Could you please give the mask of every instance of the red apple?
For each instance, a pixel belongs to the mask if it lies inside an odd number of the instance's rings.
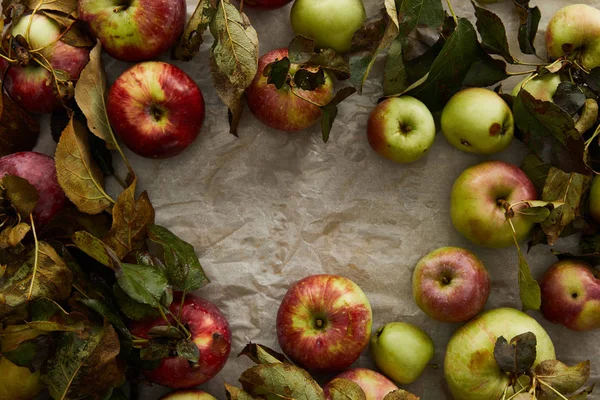
[[[312,372],[337,372],[349,367],[360,355],[368,345],[372,323],[372,312],[370,304],[365,294],[353,281],[340,276],[323,274],[310,276],[299,281],[292,285],[286,294],[279,308],[276,321],[278,341],[283,351],[289,358],[300,366]]]
[[[39,194],[39,199],[36,207],[33,212],[33,217],[38,229],[46,224],[59,212],[67,205],[67,198],[58,182],[56,174],[54,159],[49,156],[35,152],[21,152],[8,155],[4,157],[0,158],[0,177],[7,175],[15,175],[27,180],[32,185],[36,188]]]
[[[109,92],[107,103],[107,109],[110,122],[115,131],[130,149],[143,157],[166,158],[179,154],[195,140],[203,124],[205,109],[203,95],[194,81],[183,71],[174,65],[162,62],[144,62],[129,68],[116,80]]]
[[[89,23],[91,32],[99,39],[107,53],[115,58],[123,61],[136,62],[153,59],[170,48],[181,35],[185,26],[186,18],[186,0],[79,0],[79,17]]]
[[[268,76],[264,76],[263,72],[268,65],[288,56],[288,49],[278,49],[263,55],[259,60],[258,73],[250,86],[246,91],[247,101],[250,109],[256,118],[269,127],[284,131],[298,131],[308,128],[318,121],[321,115],[321,109],[315,104],[324,105],[330,102],[333,97],[333,82],[329,74],[325,71],[325,82],[313,91],[294,88],[287,82],[278,90],[274,84],[268,83]],[[291,64],[289,74],[291,77],[300,69],[300,65]],[[315,73],[316,68],[305,68]]]
[[[352,381],[359,385],[366,395],[366,400],[382,400],[388,393],[399,389],[393,382],[383,375],[377,372],[363,368],[352,368],[337,375],[332,379],[340,378]],[[327,400],[331,399],[329,392],[329,383],[323,387],[325,396]]]
[[[170,393],[160,398],[160,400],[217,400],[213,396],[203,391],[199,390],[182,390]]]
[[[22,17],[12,29],[12,36],[21,35],[29,40],[29,49],[40,49],[39,54],[33,57],[45,58],[55,71],[62,71],[72,80],[77,80],[81,71],[89,59],[89,48],[71,46],[58,39],[62,33],[62,29],[56,21],[40,13],[33,16],[29,15]],[[61,107],[62,102],[58,95],[53,75],[39,63],[44,61],[31,60],[27,66],[14,65],[8,66],[6,62],[0,64],[2,71],[6,70],[4,81],[4,86],[13,101],[26,110],[35,113],[49,113]],[[29,26],[29,35],[26,34]]]
[[[479,259],[472,253],[465,249],[454,247],[444,247],[433,251],[421,259],[415,269],[413,276],[413,294],[416,304],[430,317],[443,322],[465,322],[476,316],[486,304],[490,291],[490,280],[486,269]]]
[[[592,330],[600,328],[600,272],[583,261],[575,260],[563,260],[554,264],[545,274],[540,282],[542,297],[541,311],[549,321],[561,324],[573,330],[580,331]]]
[[[293,0],[244,0],[244,4],[254,8],[265,10],[277,9],[291,2]]]
[[[174,315],[181,315],[180,319],[181,323],[187,326],[200,353],[200,358],[195,366],[182,357],[176,356],[163,359],[158,367],[151,371],[145,371],[145,375],[156,383],[173,388],[190,388],[201,384],[213,378],[224,366],[228,358],[231,348],[231,333],[229,325],[225,317],[215,305],[193,294],[187,294],[180,314],[181,293],[175,293],[170,310]],[[134,322],[130,328],[132,334],[141,338],[149,339],[148,332],[153,327],[166,325],[165,319],[160,319]]]

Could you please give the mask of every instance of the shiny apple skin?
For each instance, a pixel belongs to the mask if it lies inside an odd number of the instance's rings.
[[[300,98],[293,94],[290,87],[287,83],[279,90],[272,84],[267,84],[268,78],[262,75],[266,66],[275,61],[280,60],[288,56],[288,49],[278,49],[265,54],[259,59],[258,72],[251,85],[246,91],[246,96],[249,107],[254,116],[265,125],[278,130],[291,132],[307,129],[318,121],[322,113],[320,108]],[[324,105],[330,102],[333,97],[333,81],[326,71],[325,76],[326,82],[314,91],[304,90],[297,88],[296,92],[301,96],[319,105]],[[298,69],[298,65],[292,64],[290,70],[291,74]]]
[[[100,40],[105,51],[114,58],[129,62],[137,62],[150,60],[155,58],[170,48],[182,34],[186,21],[186,0],[128,0],[129,6],[123,9],[118,9],[123,2],[111,0],[79,0],[79,18],[89,23],[91,32]]]
[[[468,168],[458,177],[453,186],[451,197],[451,216],[454,227],[464,236],[472,242],[479,245],[492,248],[501,248],[510,246],[514,244],[511,227],[507,222],[505,216],[505,211],[498,201],[502,199],[507,201],[511,204],[526,200],[535,200],[537,196],[536,189],[525,173],[516,166],[502,161],[487,161]],[[525,239],[535,225],[518,214],[512,219],[518,241]],[[516,206],[514,210],[519,210],[523,206]]]
[[[439,321],[452,323],[465,322],[476,316],[484,307],[489,296],[491,286],[488,273],[481,261],[472,253],[465,249],[454,247],[443,247],[433,251],[421,259],[415,269],[413,276],[413,296],[418,306],[430,317]]]
[[[182,357],[177,356],[163,359],[158,367],[153,371],[143,371],[149,379],[161,385],[178,389],[195,387],[213,378],[226,364],[231,348],[231,333],[229,325],[225,317],[215,305],[193,294],[187,294],[184,301],[180,321],[188,326],[193,340],[196,344],[200,352],[200,358],[197,367],[192,367],[189,362]],[[166,326],[166,321],[161,318],[134,322],[130,328],[132,334],[148,340],[148,331],[155,326]],[[181,293],[175,293],[170,309],[173,314],[178,315],[181,301]]]
[[[365,392],[366,400],[383,400],[384,397],[391,392],[399,389],[396,385],[384,375],[368,369],[362,368],[352,368],[337,375],[332,379],[347,379],[359,385],[361,389]],[[323,387],[326,400],[331,400],[329,389],[330,384],[328,383]]]
[[[59,212],[68,204],[67,198],[57,180],[54,158],[37,152],[18,152],[0,158],[0,177],[7,175],[15,175],[27,180],[32,185],[37,189],[39,195],[39,199],[36,207],[33,212],[34,221],[38,229],[46,224]]]
[[[13,29],[13,35],[25,35],[30,21],[31,21],[30,36],[30,45],[34,48],[43,48],[40,52],[55,70],[61,70],[67,73],[72,80],[78,79],[81,71],[89,60],[89,48],[71,46],[57,39],[61,34],[61,28],[55,21],[41,14],[35,14],[32,19],[31,14],[22,18]],[[2,71],[6,70],[4,81],[4,87],[12,100],[25,110],[34,113],[50,113],[60,108],[63,104],[57,94],[53,77],[49,71],[33,61],[25,67],[15,65],[8,67],[7,63],[1,62],[0,67]]]
[[[194,81],[183,71],[174,65],[162,62],[144,62],[133,66],[124,72],[115,82],[108,93],[107,110],[110,122],[116,132],[129,149],[141,156],[151,158],[166,158],[174,156],[185,150],[197,137],[203,124],[205,113],[205,105],[203,95]],[[156,108],[157,114],[153,113]]]
[[[545,318],[554,323],[562,324],[568,328],[577,331],[586,331],[600,328],[600,271],[594,271],[590,265],[584,262],[575,260],[563,260],[556,263],[545,273],[540,282],[540,286],[542,294],[542,302],[541,311]]]
[[[278,341],[284,353],[298,365],[312,372],[338,372],[350,366],[360,355],[368,345],[372,324],[372,312],[370,304],[364,292],[353,282],[345,277],[324,274],[310,276],[299,281],[292,285],[284,297],[278,311],[276,324]],[[323,322],[323,327],[318,326],[319,320]]]
[[[294,0],[244,0],[244,5],[261,10],[271,10],[280,8],[288,4]]]

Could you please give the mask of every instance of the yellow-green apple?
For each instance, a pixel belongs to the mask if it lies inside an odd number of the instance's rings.
[[[533,333],[537,338],[535,366],[545,360],[555,359],[555,349],[550,337],[538,322],[523,312],[509,308],[500,308],[485,312],[456,331],[449,342],[446,351],[444,371],[447,382],[455,400],[483,400],[500,399],[509,384],[509,376],[498,365],[495,359],[494,351],[498,338],[502,337],[509,342],[516,336],[529,332]]]
[[[195,140],[202,126],[205,113],[205,106],[202,93],[194,81],[183,71],[174,65],[162,62],[144,62],[133,66],[124,72],[113,84],[108,94],[107,109],[109,120],[115,131],[130,149],[142,157],[165,158],[179,154]]]
[[[335,275],[322,274],[307,277],[293,284],[284,297],[278,311],[276,324],[278,341],[282,350],[289,358],[300,366],[312,372],[338,372],[350,366],[360,355],[368,344],[372,325],[372,312],[370,304],[365,294],[356,283],[347,278]]]
[[[511,109],[499,95],[491,90],[483,88],[468,88],[457,93],[450,99],[442,111],[441,120],[442,132],[451,145],[462,151],[478,154],[493,154],[503,150],[511,143],[514,133],[514,121]]]
[[[600,222],[600,176],[596,175],[593,179],[590,191],[589,200],[589,209],[591,217],[597,222]]]
[[[403,322],[391,322],[378,329],[371,339],[370,346],[370,354],[378,369],[394,381],[401,384],[409,384],[415,381],[423,372],[435,354],[435,349],[433,341],[427,333],[415,325]]]
[[[149,379],[161,385],[177,389],[184,388],[191,388],[212,379],[225,365],[231,349],[231,333],[229,325],[225,317],[215,305],[193,294],[186,294],[181,308],[181,293],[178,292],[174,294],[170,310],[173,315],[180,316],[179,321],[186,326],[191,335],[191,339],[199,349],[199,361],[193,365],[181,356],[174,356],[163,359],[155,370],[143,371]],[[149,332],[152,328],[167,325],[166,321],[162,318],[138,321],[133,323],[130,328],[132,334],[144,339],[150,339]],[[176,323],[171,319],[170,324]]]
[[[333,82],[329,74],[325,72],[325,83],[321,84],[314,90],[304,90],[298,87],[292,87],[289,82],[285,82],[279,90],[273,83],[269,83],[269,77],[265,75],[265,70],[271,63],[282,60],[288,56],[288,49],[278,49],[265,54],[259,59],[258,72],[250,86],[246,91],[246,96],[249,107],[256,118],[269,127],[284,131],[298,131],[308,128],[318,121],[321,116],[321,110],[317,105],[325,105],[330,102],[333,97]],[[301,66],[296,64],[290,64],[289,75],[291,79]],[[306,68],[312,72],[316,72],[316,68]]]
[[[472,253],[468,250],[456,247],[444,247],[432,251],[420,260],[415,269],[412,282],[413,296],[417,305],[430,317],[443,322],[465,322],[476,316],[486,304],[490,291],[490,281],[487,271],[481,261]]]
[[[466,238],[476,244],[487,247],[498,248],[511,246],[514,242],[512,229],[505,216],[505,205],[511,205],[516,214],[511,220],[515,230],[517,241],[525,239],[535,225],[517,212],[527,206],[521,204],[515,205],[522,201],[535,200],[537,196],[536,190],[533,184],[524,172],[514,165],[500,161],[487,161],[468,168],[458,177],[453,186],[451,196],[451,216],[454,227]]]
[[[555,73],[549,73],[542,76],[538,76],[532,79],[528,77],[523,80],[513,88],[512,95],[517,96],[521,89],[525,90],[535,98],[544,101],[553,101],[553,98],[561,81],[560,75]]]
[[[573,330],[580,331],[592,330],[600,328],[600,271],[585,262],[577,260],[563,260],[556,263],[545,273],[540,282],[542,297],[542,303],[541,310],[545,318],[552,322],[561,324]]]
[[[66,196],[58,182],[56,172],[54,160],[52,157],[36,152],[18,152],[0,158],[0,178],[6,175],[13,175],[26,179],[29,183],[35,187],[39,195],[39,200],[32,214],[35,222],[38,229],[46,224],[59,212],[64,209],[68,202]]]
[[[172,46],[182,33],[186,22],[186,0],[79,0],[79,17],[89,24],[91,32],[99,39],[107,53],[117,59],[130,62],[136,62],[154,59]]]
[[[385,376],[377,372],[363,368],[352,368],[341,373],[335,376],[332,380],[338,378],[343,379],[347,379],[358,384],[365,394],[367,400],[382,400],[389,393],[398,389],[396,385]],[[331,380],[323,387],[325,396],[327,400],[332,399],[329,392]]]
[[[34,15],[27,15],[21,18],[12,29],[12,35],[16,37],[21,34],[28,42],[29,49],[38,51],[33,58],[22,65],[8,65],[3,61],[0,65],[2,71],[6,71],[4,78],[4,87],[13,101],[26,110],[35,113],[49,113],[61,107],[63,103],[59,95],[53,74],[49,70],[50,66],[61,79],[78,80],[81,71],[88,61],[90,49],[86,47],[78,47],[72,46],[59,39],[64,32],[63,28],[54,20],[43,14],[39,13]],[[47,61],[37,61],[43,59]]]
[[[546,31],[546,47],[548,56],[552,59],[556,59],[565,56],[576,61],[585,68],[590,70],[600,66],[600,10],[591,6],[583,4],[571,4],[557,11],[549,21]]]
[[[33,399],[45,388],[41,380],[40,371],[33,373],[26,367],[20,367],[14,364],[5,357],[0,356],[0,369],[2,376],[0,380],[0,399],[7,400],[28,400]]]
[[[371,113],[368,121],[367,136],[370,145],[376,152],[389,159],[401,163],[408,163],[418,160],[426,154],[434,142],[436,131],[435,123],[432,114],[422,102],[410,96],[404,96],[387,99],[378,104]]]
[[[174,392],[170,393],[160,398],[160,400],[217,400],[216,398],[209,394],[201,390],[181,390]]]
[[[366,19],[366,12],[362,0],[295,0],[291,12],[291,22],[294,33],[313,39],[317,48],[331,48],[338,52],[350,51],[353,34],[362,26]]]
[[[291,2],[293,0],[245,0],[243,4],[248,6],[262,10],[269,10],[279,8]]]

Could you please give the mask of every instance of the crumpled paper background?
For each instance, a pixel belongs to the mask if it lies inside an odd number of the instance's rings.
[[[418,260],[433,249],[449,245],[464,247],[474,252],[486,265],[494,285],[486,309],[507,306],[520,308],[517,280],[517,254],[515,249],[493,250],[473,246],[452,228],[449,212],[449,196],[452,184],[464,168],[487,159],[498,159],[519,164],[528,151],[517,140],[503,153],[486,158],[457,151],[439,134],[428,156],[414,164],[400,165],[382,158],[370,149],[365,135],[368,116],[382,94],[382,58],[368,80],[362,96],[354,95],[342,104],[329,143],[322,143],[319,126],[297,133],[278,132],[261,125],[246,109],[237,139],[228,133],[227,110],[213,89],[208,62],[212,36],[207,32],[200,52],[191,63],[177,62],[198,84],[206,98],[206,120],[199,138],[183,155],[167,160],[148,160],[126,152],[139,177],[139,187],[147,190],[156,209],[156,220],[193,244],[212,283],[198,292],[218,306],[228,318],[234,336],[231,358],[221,373],[201,388],[224,400],[223,382],[237,384],[238,376],[253,363],[235,357],[249,340],[278,349],[275,325],[276,311],[289,285],[307,275],[322,273],[341,274],[353,280],[366,292],[373,308],[374,328],[397,319],[417,324],[431,335],[437,347],[433,363],[416,383],[402,387],[428,400],[451,399],[443,377],[445,345],[459,325],[439,323],[427,317],[413,302],[411,286],[412,271]],[[590,358],[593,363],[593,382],[600,383],[600,332],[576,333],[545,321],[538,312],[532,314],[549,332],[555,344],[559,360],[571,364]],[[287,45],[294,36],[288,21],[291,4],[274,12],[245,9],[258,33],[261,54]],[[488,6],[504,19],[514,55],[525,61],[535,61],[536,57],[519,56],[516,34],[519,20],[511,0]],[[543,14],[535,46],[543,55],[545,26],[553,13],[573,0],[533,0]],[[537,246],[526,256],[537,278],[555,261],[548,246]],[[468,0],[451,0],[457,15],[474,20],[473,8]],[[104,57],[111,83],[129,66]],[[170,390],[157,386],[144,388],[142,399],[155,400]],[[54,144],[47,131],[41,138],[37,149],[52,155]],[[374,17],[382,6],[382,0],[364,0],[368,15]],[[374,368],[366,351],[355,365]],[[576,242],[572,239],[557,243],[558,250],[573,249]],[[522,77],[507,80],[505,90],[511,89]],[[188,14],[193,13],[197,0],[188,0]],[[600,8],[600,0],[578,1]]]

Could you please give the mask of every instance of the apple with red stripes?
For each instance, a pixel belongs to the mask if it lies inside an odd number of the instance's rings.
[[[346,379],[358,384],[365,394],[365,400],[383,400],[388,393],[399,389],[396,385],[384,375],[375,371],[364,368],[352,368],[337,375],[323,387],[326,400],[331,400],[330,388],[334,379]]]

